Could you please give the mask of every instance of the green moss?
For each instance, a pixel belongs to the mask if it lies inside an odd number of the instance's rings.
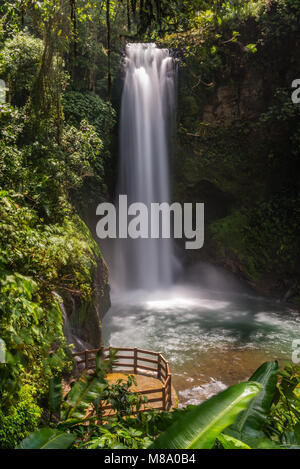
[[[226,258],[232,258],[249,277],[256,280],[259,280],[260,274],[257,269],[255,256],[251,253],[245,231],[248,226],[249,222],[247,215],[238,211],[236,211],[230,215],[211,224],[209,230],[211,237],[211,241],[216,245],[218,252],[217,254],[221,257]]]

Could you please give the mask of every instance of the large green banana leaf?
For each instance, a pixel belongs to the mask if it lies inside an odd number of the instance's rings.
[[[254,382],[240,383],[231,387],[215,396],[207,400],[189,412],[179,419],[150,446],[150,448],[159,449],[208,449],[212,448],[217,436],[228,426],[233,423],[238,414],[245,409],[248,404],[262,389],[261,385]]]
[[[277,378],[278,372],[278,362],[266,362],[258,368],[248,381],[252,382],[254,381],[262,384],[262,390],[248,405],[245,411],[244,411],[238,416],[233,425],[226,429],[225,433],[253,447],[257,447],[258,440],[266,438],[263,428],[265,424],[271,408],[276,391]]]
[[[27,438],[23,440],[17,449],[68,449],[72,444],[76,438],[76,436],[69,433],[64,433],[57,430],[46,427],[35,432],[30,434]]]
[[[236,439],[228,435],[220,433],[217,438],[217,439],[222,445],[224,449],[250,449],[252,448],[239,440]]]

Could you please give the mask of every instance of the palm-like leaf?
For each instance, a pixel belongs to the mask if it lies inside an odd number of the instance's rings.
[[[277,381],[278,367],[278,362],[266,362],[258,368],[249,381],[254,381],[260,383],[262,386],[262,392],[257,395],[248,405],[247,409],[238,416],[233,425],[226,430],[226,433],[254,447],[258,439],[266,438],[263,428],[265,424],[270,411],[275,394]]]
[[[218,435],[217,439],[222,445],[224,449],[251,449],[250,447],[241,441],[235,438],[225,434],[223,434],[222,433]]]
[[[19,449],[68,449],[72,444],[76,438],[76,436],[69,433],[64,433],[57,430],[46,427],[35,432],[30,434],[26,439],[22,441],[18,448]]]
[[[249,401],[253,399],[262,389],[261,385],[254,382],[240,383],[231,387],[215,396],[207,400],[189,412],[179,419],[152,444],[150,448],[161,449],[197,449],[208,449],[212,448],[217,436],[228,426],[233,423],[238,414],[247,407]]]

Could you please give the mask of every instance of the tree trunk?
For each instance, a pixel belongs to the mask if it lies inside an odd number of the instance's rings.
[[[110,0],[106,0],[106,13],[107,33],[107,51],[108,63],[107,61],[108,69],[107,82],[108,98],[110,101],[111,97],[111,87],[112,83],[111,70],[111,35],[110,14]]]
[[[128,29],[129,33],[131,30],[131,24],[130,9],[130,0],[127,0],[127,15]]]
[[[76,7],[76,0],[70,0],[71,12],[71,18],[73,33],[73,54],[74,60],[77,56],[77,45],[78,37],[77,26]]]
[[[131,0],[131,7],[133,15],[134,21],[136,21],[136,6],[137,8],[136,2],[137,4],[136,0]]]

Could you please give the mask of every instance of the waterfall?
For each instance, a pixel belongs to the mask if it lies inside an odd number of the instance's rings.
[[[88,349],[92,349],[92,346],[87,342],[79,338],[74,331],[71,325],[64,303],[63,299],[56,291],[52,291],[53,296],[55,297],[59,305],[62,314],[63,324],[63,329],[64,335],[68,344],[73,344],[75,351],[80,351]],[[74,307],[73,313],[75,310],[75,304]],[[70,298],[72,302],[72,297],[70,297]]]
[[[170,138],[174,114],[175,80],[175,69],[174,62],[167,49],[158,49],[155,44],[128,44],[126,48],[125,66],[125,79],[122,97],[120,129],[120,153],[119,178],[117,192],[128,196],[128,204],[136,202],[144,203],[148,207],[155,202],[169,202],[170,195],[169,178],[169,154]],[[152,290],[166,287],[172,284],[173,273],[172,260],[172,239],[125,239],[117,241],[118,283],[129,289],[143,289]]]

